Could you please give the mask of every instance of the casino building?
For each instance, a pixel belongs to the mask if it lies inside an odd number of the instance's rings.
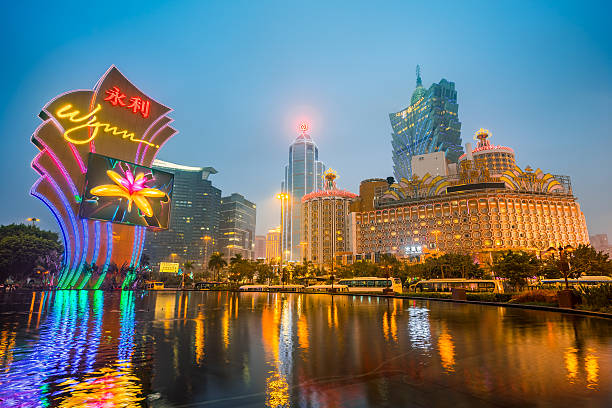
[[[390,186],[384,194],[376,196],[372,208],[360,208],[354,205],[352,209],[352,227],[355,235],[354,248],[355,259],[374,259],[382,253],[392,253],[402,257],[414,255],[414,248],[425,248],[434,251],[472,254],[480,263],[489,261],[493,252],[507,250],[527,250],[538,254],[551,246],[588,244],[589,240],[585,217],[572,191],[569,177],[549,174],[528,167],[521,169],[516,165],[514,151],[508,147],[492,145],[489,141],[490,132],[480,128],[475,137],[478,141],[476,148],[466,145],[467,153],[459,157],[457,174],[433,177],[428,174],[408,180],[404,178]]]
[[[356,194],[337,188],[335,181],[337,174],[334,170],[328,169],[324,176],[325,180],[324,189],[307,194],[302,199],[302,242],[304,249],[303,257],[319,266],[331,266],[333,258],[349,253],[352,247],[351,243],[350,222],[350,204],[357,198]]]

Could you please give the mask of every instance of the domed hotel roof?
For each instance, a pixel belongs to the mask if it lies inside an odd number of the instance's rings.
[[[305,202],[317,198],[345,198],[350,199],[359,197],[358,195],[353,193],[346,190],[339,190],[336,185],[335,180],[337,177],[337,172],[330,168],[325,172],[324,177],[325,179],[324,190],[317,191],[304,195],[301,202]]]

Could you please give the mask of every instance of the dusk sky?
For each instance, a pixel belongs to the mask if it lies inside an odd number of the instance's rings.
[[[420,63],[425,87],[444,78],[456,84],[463,143],[472,141],[474,132],[482,126],[492,131],[492,142],[515,148],[518,166],[540,167],[545,172],[569,175],[591,233],[612,233],[612,190],[609,180],[612,167],[612,34],[610,1],[493,2],[312,2],[151,2],[99,2],[56,2],[12,2],[5,4],[1,26],[2,50],[0,123],[4,198],[0,205],[0,224],[23,222],[27,217],[38,216],[42,228],[58,230],[52,214],[28,192],[38,176],[29,165],[37,150],[29,138],[41,121],[37,116],[44,104],[58,94],[74,89],[91,89],[112,63],[146,94],[175,110],[170,114],[179,133],[161,149],[158,158],[180,164],[215,167],[220,173],[210,177],[226,196],[236,191],[257,204],[257,231],[260,235],[280,221],[277,199],[290,143],[296,138],[298,122],[308,121],[322,161],[339,172],[338,186],[357,192],[361,179],[392,176],[390,113],[406,108],[415,86],[415,66]]]

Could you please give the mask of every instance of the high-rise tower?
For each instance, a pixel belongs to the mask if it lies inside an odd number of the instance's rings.
[[[289,147],[289,160],[285,168],[284,181],[281,186],[281,191],[288,195],[288,199],[282,201],[283,210],[282,219],[282,237],[281,250],[284,261],[301,261],[302,251],[300,246],[301,224],[301,200],[304,195],[323,188],[323,174],[325,170],[324,164],[318,160],[318,147],[307,133],[308,129],[308,124],[300,124],[301,133]]]
[[[417,66],[417,73],[416,88],[412,95],[410,104],[406,109],[389,115],[393,131],[392,136],[394,171],[395,178],[398,182],[402,178],[411,179],[412,175],[411,166],[411,156],[440,151],[444,151],[448,160],[453,163],[457,162],[458,158],[463,152],[460,133],[461,129],[461,124],[458,119],[458,111],[457,94],[454,83],[443,79],[438,84],[433,84],[427,89],[423,88],[420,72],[421,67]]]

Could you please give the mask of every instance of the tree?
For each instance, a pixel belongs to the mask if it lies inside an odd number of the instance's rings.
[[[217,280],[218,282],[219,277],[219,273],[227,264],[226,260],[224,258],[222,253],[218,252],[213,252],[210,257],[208,264],[208,268],[213,270],[214,272],[215,270],[215,280]]]
[[[576,249],[571,252],[568,258],[572,278],[576,279],[582,275],[612,275],[612,260],[610,260],[608,254],[600,251],[597,251],[589,245],[580,244]]]
[[[190,274],[193,269],[193,265],[192,262],[188,261],[185,261],[183,265],[183,270],[181,282],[181,288],[184,288],[185,279],[185,275],[189,273]]]
[[[267,264],[258,262],[255,267],[257,274],[257,282],[263,284],[267,284],[270,280],[274,278],[274,274],[273,270],[271,266]]]
[[[478,279],[483,277],[483,271],[479,265],[475,264],[471,256],[460,254],[448,253],[440,256],[436,256],[429,258],[425,261],[423,269],[424,277],[428,279],[451,278]]]
[[[539,270],[540,262],[536,256],[530,253],[519,251],[509,251],[503,254],[493,263],[493,270],[497,275],[507,279],[510,285],[512,285],[520,290],[527,284],[527,278],[535,276]]]
[[[239,263],[243,261],[244,261],[242,254],[238,254],[240,253],[236,254],[232,257],[230,259],[230,265],[235,265],[233,264]]]
[[[63,253],[63,247],[59,242],[57,233],[41,230],[35,226],[17,225],[14,224],[0,227],[0,282],[11,276],[16,280],[24,280],[30,277],[38,265],[38,260],[52,253]]]

